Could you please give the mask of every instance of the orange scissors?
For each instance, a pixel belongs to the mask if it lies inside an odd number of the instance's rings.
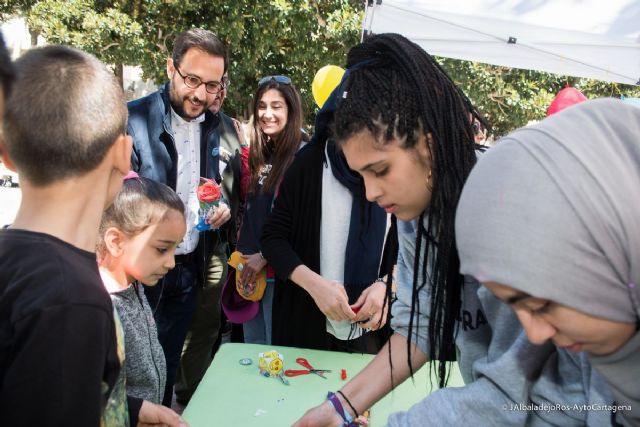
[[[311,374],[315,374],[323,378],[328,379],[322,374],[331,372],[331,370],[315,369],[311,366],[309,362],[304,358],[297,358],[295,362],[308,369],[304,370],[285,370],[284,375],[288,377],[292,377],[302,375]]]

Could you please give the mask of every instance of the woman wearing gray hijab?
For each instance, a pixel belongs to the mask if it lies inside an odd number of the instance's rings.
[[[478,162],[467,180],[459,202],[456,218],[456,233],[462,273],[474,276],[498,297],[513,307],[532,344],[542,344],[551,339],[555,345],[573,352],[586,352],[591,363],[611,385],[615,401],[612,407],[616,421],[628,425],[640,425],[640,183],[640,108],[612,99],[601,99],[580,104],[530,127],[521,129],[504,138]],[[483,218],[483,227],[477,227],[478,218]]]

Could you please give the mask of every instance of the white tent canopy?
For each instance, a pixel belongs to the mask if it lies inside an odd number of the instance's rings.
[[[468,60],[504,66],[631,84],[640,84],[640,0],[402,0],[368,0],[364,22],[364,34],[393,32],[402,34],[418,44],[431,54],[445,57]]]

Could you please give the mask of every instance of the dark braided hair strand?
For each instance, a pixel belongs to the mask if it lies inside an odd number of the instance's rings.
[[[432,163],[432,193],[430,205],[420,217],[417,232],[413,282],[413,292],[409,330],[413,330],[414,318],[419,319],[419,291],[429,284],[431,297],[428,331],[430,360],[438,360],[437,376],[440,387],[444,387],[448,379],[447,361],[455,360],[456,321],[461,307],[463,276],[459,274],[459,259],[457,253],[454,230],[455,211],[463,185],[476,160],[474,137],[472,126],[473,119],[484,120],[468,99],[430,55],[416,44],[397,34],[379,34],[371,37],[349,51],[347,63],[350,72],[340,90],[345,93],[338,103],[334,120],[334,135],[342,142],[367,129],[382,145],[398,139],[406,149],[415,147],[421,134],[428,134]],[[407,343],[410,371],[414,372],[410,362],[411,332]],[[430,266],[430,278],[426,266]]]

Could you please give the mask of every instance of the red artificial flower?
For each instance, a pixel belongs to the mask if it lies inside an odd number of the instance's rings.
[[[207,203],[216,202],[220,200],[221,194],[220,188],[213,180],[209,179],[201,179],[202,184],[198,186],[197,191],[197,197],[199,201]]]

